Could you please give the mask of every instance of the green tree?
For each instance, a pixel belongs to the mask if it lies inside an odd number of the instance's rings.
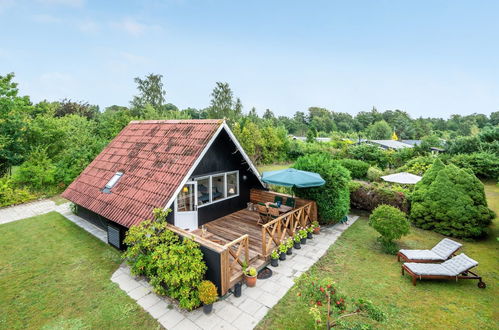
[[[26,151],[25,136],[30,119],[29,114],[31,111],[32,105],[28,96],[18,96],[19,91],[17,87],[17,83],[13,82],[14,77],[14,73],[10,73],[4,76],[0,76],[0,176],[10,169],[11,166],[19,164],[23,159],[23,155]]]
[[[390,138],[391,136],[393,131],[389,124],[386,121],[382,120],[372,124],[367,127],[366,132],[370,139],[381,140],[391,139]]]
[[[55,176],[56,168],[44,149],[40,148],[35,148],[30,154],[27,160],[19,168],[16,172],[13,177],[14,182],[24,185],[39,191],[46,189],[47,186],[52,186],[55,182]]]
[[[56,108],[54,116],[61,117],[69,115],[77,115],[91,119],[96,119],[100,113],[99,111],[99,107],[95,105],[91,105],[87,102],[75,102],[68,99],[64,99],[58,104],[60,105]]]
[[[215,119],[221,119],[225,118],[231,126],[241,117],[242,107],[241,100],[240,102],[239,97],[235,103],[233,97],[233,93],[228,83],[217,82],[216,85],[211,94],[212,98],[210,102],[210,106],[208,109],[208,117]]]
[[[164,89],[164,85],[162,81],[163,76],[159,74],[153,74],[151,73],[143,79],[139,77],[134,78],[134,82],[136,83],[139,94],[133,97],[131,104],[132,115],[136,116],[141,117],[145,106],[149,104],[151,106],[159,113],[163,112],[163,106],[165,102],[166,92]]]
[[[369,218],[369,225],[371,226],[381,235],[379,239],[386,253],[395,254],[397,250],[393,240],[399,239],[403,236],[409,234],[410,224],[404,212],[397,208],[389,205],[379,205],[372,213]]]
[[[350,194],[348,184],[350,180],[350,172],[327,154],[323,153],[317,153],[304,156],[298,158],[293,167],[297,169],[318,173],[326,181],[323,186],[307,188],[294,188],[296,195],[306,199],[317,201],[319,221],[324,224],[336,223],[346,215],[348,214],[350,203]]]
[[[483,184],[468,170],[460,169],[453,165],[446,166],[437,158],[431,168],[426,172],[421,181],[416,184],[412,197],[410,216],[411,221],[417,226],[424,229],[435,231],[444,235],[462,238],[476,238],[485,235],[494,215],[492,211],[488,209]]]

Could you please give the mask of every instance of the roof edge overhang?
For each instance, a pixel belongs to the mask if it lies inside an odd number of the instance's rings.
[[[245,160],[248,164],[262,186],[265,187],[265,186],[257,169],[238,141],[233,133],[230,129],[225,120],[223,120],[219,128],[215,132],[211,138],[189,170],[171,197],[166,204],[164,208],[165,210],[170,207],[179,193],[182,188],[189,180],[195,170],[216,139],[223,130],[225,130]]]

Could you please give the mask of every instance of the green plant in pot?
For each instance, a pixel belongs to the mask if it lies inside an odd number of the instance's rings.
[[[282,261],[286,260],[286,257],[287,247],[285,243],[281,243],[279,246],[279,259]]]
[[[255,268],[253,267],[249,267],[245,269],[244,272],[246,283],[248,287],[254,287],[256,284],[257,278],[257,274],[258,274]]]
[[[206,314],[210,314],[212,311],[213,307],[213,303],[218,299],[218,295],[216,286],[210,281],[209,280],[205,280],[200,283],[198,290],[199,290],[199,298],[200,300],[203,304],[203,312]]]
[[[299,235],[301,240],[301,244],[306,244],[307,236],[307,230],[303,228],[298,231],[298,235]]]
[[[279,253],[277,250],[274,250],[271,254],[271,266],[276,267],[278,267]]]
[[[320,226],[318,222],[319,221],[313,221],[311,225],[313,229],[313,233],[316,235],[320,234]]]
[[[314,227],[310,226],[306,228],[307,234],[307,239],[313,239],[313,228]]]
[[[293,238],[294,244],[294,248],[297,249],[301,249],[301,238],[298,232],[296,232]]]
[[[292,250],[294,243],[293,239],[291,237],[287,239],[285,243],[288,249],[287,248],[286,254],[288,255],[292,255]]]

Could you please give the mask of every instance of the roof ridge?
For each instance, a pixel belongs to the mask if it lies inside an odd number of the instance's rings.
[[[132,120],[129,124],[167,124],[167,123],[172,124],[181,124],[185,123],[190,124],[221,124],[226,120],[222,119],[174,119],[170,120]]]

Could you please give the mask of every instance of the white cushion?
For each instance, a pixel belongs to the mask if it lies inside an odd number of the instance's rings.
[[[441,264],[421,263],[404,263],[414,274],[419,275],[434,275],[453,276],[457,276],[463,272],[468,270],[478,265],[478,262],[470,258],[463,253]]]
[[[463,245],[459,243],[447,238],[445,238],[439,242],[435,247],[431,249],[431,251],[439,255],[445,260],[447,259]]]
[[[402,250],[398,251],[405,255],[408,259],[415,260],[445,260],[445,259],[441,257],[441,256],[430,250],[407,250],[402,249]]]

